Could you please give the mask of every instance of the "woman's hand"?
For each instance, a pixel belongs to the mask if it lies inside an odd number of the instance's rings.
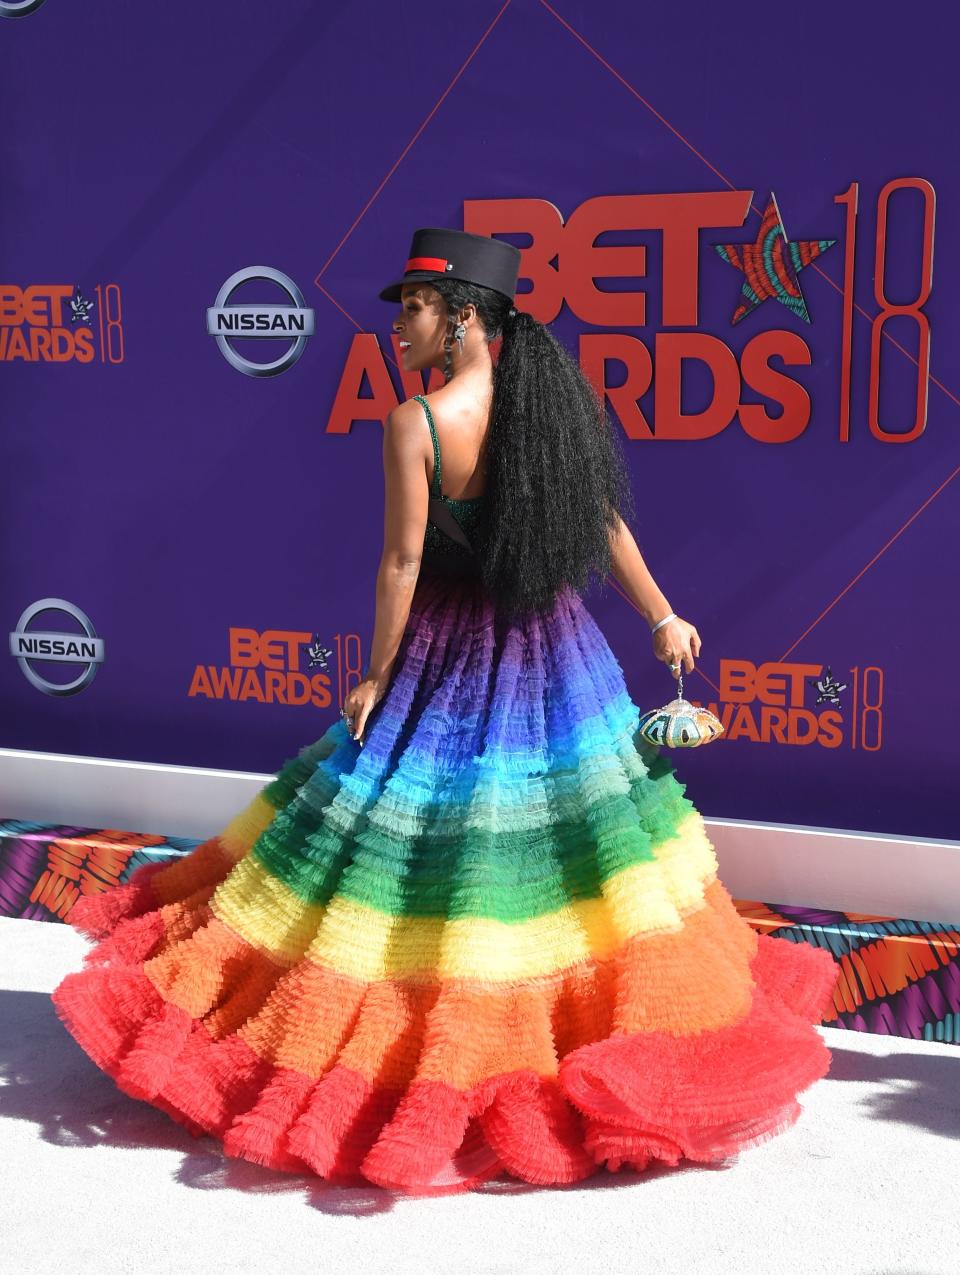
[[[363,745],[362,735],[370,712],[382,698],[385,690],[385,684],[378,679],[367,677],[350,690],[344,701],[341,711],[353,739]]]
[[[701,649],[700,637],[695,627],[679,617],[675,617],[659,628],[652,634],[655,657],[669,665],[682,664],[683,668],[671,668],[675,680],[679,677],[681,672],[691,673],[694,668],[694,656],[699,657]]]

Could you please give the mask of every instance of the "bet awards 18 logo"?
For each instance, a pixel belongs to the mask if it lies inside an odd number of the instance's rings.
[[[705,703],[691,696],[691,703],[707,708],[719,718],[725,728],[718,741],[746,740],[754,743],[793,746],[818,745],[831,750],[843,746],[870,752],[881,749],[883,741],[884,669],[874,665],[854,666],[839,677],[830,666],[812,662],[770,661],[758,664],[748,659],[720,659],[719,700]],[[849,692],[848,703],[841,701],[845,692]],[[812,692],[812,706],[806,701]]]
[[[228,631],[228,666],[196,664],[187,694],[191,697],[303,707],[328,708],[333,701],[333,683],[336,678],[336,702],[341,704],[349,690],[362,678],[361,641],[357,633],[335,634],[330,645],[324,644],[317,635],[302,631],[230,627]]]
[[[754,201],[752,189],[606,195],[587,198],[566,215],[544,198],[474,199],[463,203],[463,230],[477,235],[524,234],[531,241],[521,249],[520,277],[532,285],[517,297],[524,309],[548,325],[566,308],[580,323],[578,362],[629,440],[706,441],[738,422],[745,436],[765,444],[790,444],[806,433],[813,416],[805,369],[814,364],[813,314],[803,294],[804,281],[819,272],[830,284],[841,301],[833,349],[816,346],[817,356],[836,372],[835,396],[822,417],[836,423],[838,441],[850,442],[854,403],[864,401],[866,427],[878,442],[899,445],[917,440],[926,426],[931,328],[925,309],[932,287],[935,192],[930,182],[917,176],[890,179],[878,192],[872,240],[873,288],[878,310],[854,333],[856,249],[861,235],[858,181],[833,197],[832,216],[790,238],[773,192]],[[353,420],[384,419],[398,401],[382,350],[365,332],[353,336],[325,432],[348,434]],[[880,376],[882,342],[898,326],[915,338],[917,355],[904,365],[911,410],[898,422],[890,405],[897,398],[887,372]],[[916,282],[902,299],[893,299],[887,261],[894,252],[915,267]],[[921,233],[904,232],[903,213],[891,213],[891,198],[901,192],[919,208]],[[400,373],[404,398],[422,389],[421,375]],[[647,235],[652,242],[596,242],[607,235]],[[705,302],[700,283],[710,268],[712,285]],[[759,219],[754,230],[743,230],[751,209]],[[366,382],[374,388],[373,397],[360,397]],[[702,403],[688,404],[691,386]],[[603,287],[608,279],[631,286]],[[722,279],[713,263],[723,261]]]
[[[86,296],[77,285],[37,284],[22,287],[15,284],[0,284],[0,362],[67,363],[119,363],[123,361],[124,351],[120,290],[118,284],[96,285],[91,296]]]

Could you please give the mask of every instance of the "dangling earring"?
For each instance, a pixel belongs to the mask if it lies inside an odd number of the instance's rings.
[[[443,341],[444,355],[444,366],[443,373],[446,382],[452,379],[453,373],[452,346],[452,339],[456,339],[461,357],[462,356],[466,328],[464,322],[459,322],[456,327],[451,330],[453,321],[451,316],[448,321],[448,329]]]

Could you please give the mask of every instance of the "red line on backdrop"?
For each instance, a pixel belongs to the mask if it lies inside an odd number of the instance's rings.
[[[370,207],[375,201],[390,178],[424,130],[444,100],[476,55],[512,1],[506,0],[501,8],[448,85],[387,173],[321,268],[314,281],[319,286],[320,279]]]
[[[960,473],[959,464],[918,507],[902,525],[848,583],[785,652],[780,658],[782,662],[813,628],[860,578],[886,551],[921,513]],[[923,651],[921,658],[926,655]]]
[[[319,281],[322,276],[384,187],[510,5],[511,0],[506,0],[501,8],[393,165],[321,268],[313,281],[360,332],[364,329]],[[540,5],[575,37],[605,68],[730,189],[736,189],[733,183],[724,175],[628,81],[568,22],[545,0],[539,0]],[[874,556],[820,613],[780,659],[784,659],[881,556],[932,501],[960,472],[959,466],[913,513]],[[885,330],[880,334],[917,366],[919,361]],[[929,379],[952,401],[960,407],[960,399],[932,374]],[[842,296],[842,289],[816,262],[813,267]],[[613,577],[605,577],[632,607],[638,610]],[[871,323],[874,317],[855,301],[854,308]],[[715,685],[697,666],[696,670],[717,690]],[[750,207],[761,217],[763,212],[752,202]],[[398,366],[392,356],[385,354],[394,367]]]
[[[628,81],[568,22],[558,14],[546,0],[540,0],[540,4],[562,25],[632,94],[704,164],[731,189],[737,189],[727,178],[702,155],[691,142],[647,101],[632,84]]]
[[[601,64],[730,189],[736,189],[735,185],[718,169],[675,127],[581,35],[545,0],[539,0],[540,4],[584,46]],[[905,355],[915,366],[919,366],[918,359],[884,329],[881,335]],[[930,373],[929,379],[948,397],[960,407],[960,398]],[[816,263],[812,263],[813,267],[842,296],[842,288]],[[871,323],[875,317],[854,300],[854,308]],[[751,201],[750,207],[757,215],[762,217],[762,210]]]
[[[804,632],[779,656],[779,662],[784,662],[797,646],[856,583],[880,558],[920,514],[960,473],[959,464],[918,507],[902,525],[860,570],[810,624]],[[640,610],[624,590],[615,577],[611,575],[605,578],[627,603],[640,614]],[[697,666],[695,670],[719,693],[719,687]]]
[[[315,280],[316,285],[327,297],[331,302],[354,326],[360,332],[364,331],[363,327],[336,299],[322,284]],[[396,361],[391,358],[391,362],[397,367]],[[385,353],[386,357],[390,357]]]

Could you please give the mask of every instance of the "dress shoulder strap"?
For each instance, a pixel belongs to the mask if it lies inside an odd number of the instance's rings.
[[[413,395],[415,399],[421,403],[426,415],[432,438],[434,454],[434,471],[430,494],[439,497],[441,493],[441,466],[439,442],[430,407],[425,397],[421,395]]]

